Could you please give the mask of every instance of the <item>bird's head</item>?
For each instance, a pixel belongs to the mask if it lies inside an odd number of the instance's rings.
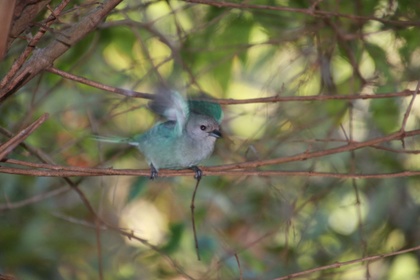
[[[205,115],[194,114],[191,114],[186,126],[186,130],[190,137],[197,140],[209,140],[214,141],[218,138],[223,137],[220,131],[220,127],[218,123],[215,119]]]

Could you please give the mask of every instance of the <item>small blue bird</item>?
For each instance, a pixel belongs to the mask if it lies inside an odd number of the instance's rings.
[[[220,105],[214,102],[195,100],[185,100],[177,91],[166,91],[160,90],[155,96],[152,102],[149,103],[149,108],[158,115],[164,117],[166,121],[157,123],[149,130],[144,133],[129,139],[115,139],[99,137],[95,137],[97,140],[107,142],[124,142],[137,147],[144,155],[151,168],[151,179],[157,178],[159,168],[176,169],[190,168],[195,171],[195,178],[200,181],[202,173],[197,164],[211,155],[213,151],[216,139],[222,137],[220,126],[223,117],[223,113]]]

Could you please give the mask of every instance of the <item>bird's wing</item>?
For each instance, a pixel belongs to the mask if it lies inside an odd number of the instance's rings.
[[[175,122],[174,130],[179,136],[182,132],[188,119],[189,113],[189,109],[188,104],[182,96],[178,92],[174,91],[162,91],[162,90],[155,94],[153,101],[149,103],[149,108],[158,115],[159,115],[167,119],[167,120]]]
[[[213,118],[220,124],[223,118],[223,112],[221,107],[218,103],[210,101],[198,100],[188,100],[188,104],[190,111],[195,113],[198,114],[205,115]],[[210,100],[212,99],[207,95],[201,95],[201,98],[204,98]]]

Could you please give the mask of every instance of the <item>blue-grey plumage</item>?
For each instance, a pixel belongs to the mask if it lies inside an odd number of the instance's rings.
[[[151,168],[151,179],[155,178],[160,168],[177,169],[190,168],[196,171],[196,177],[198,180],[201,175],[201,171],[196,165],[211,155],[217,138],[221,137],[220,124],[223,114],[220,105],[214,102],[200,101],[186,101],[179,93],[172,91],[161,91],[156,94],[154,99],[149,105],[150,109],[157,114],[167,119],[167,121],[158,123],[149,130],[144,133],[129,140],[118,140],[118,142],[125,142],[137,147],[147,160]],[[107,141],[107,139],[98,139],[101,141]],[[112,139],[107,142],[115,142]]]
[[[129,143],[137,146],[139,150],[143,153],[150,165],[157,171],[161,168],[176,169],[189,168],[194,166],[211,155],[213,151],[216,139],[222,136],[221,135],[219,126],[215,120],[207,116],[192,114],[187,121],[184,131],[180,134],[176,133],[177,122],[169,121],[155,125],[151,129]]]

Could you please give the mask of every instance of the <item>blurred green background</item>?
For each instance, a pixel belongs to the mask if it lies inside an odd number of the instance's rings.
[[[190,203],[195,182],[192,177],[161,178],[151,182],[147,178],[125,176],[72,178],[96,211],[109,224],[125,228],[160,249],[156,250],[134,239],[130,240],[112,229],[98,229],[94,218],[80,198],[63,178],[33,177],[0,173],[0,274],[12,274],[18,279],[97,279],[101,270],[105,279],[272,279],[308,269],[321,268],[303,279],[420,279],[420,252],[416,251],[368,262],[361,262],[326,270],[322,266],[420,246],[420,189],[418,176],[392,178],[358,179],[299,176],[207,176],[202,179],[195,202],[195,217],[202,261],[197,261],[191,224]],[[246,99],[278,95],[282,97],[331,96],[324,100],[224,105],[223,132],[227,137],[217,143],[214,155],[202,164],[207,166],[284,157],[308,151],[319,151],[343,145],[348,141],[364,141],[398,131],[411,97],[346,100],[333,100],[334,96],[395,93],[407,89],[414,90],[420,77],[420,4],[415,0],[395,1],[296,1],[278,0],[234,1],[239,7],[198,4],[181,1],[133,1],[123,1],[97,29],[71,48],[53,64],[55,68],[107,85],[152,94],[158,85],[164,83],[190,96],[202,91],[221,99]],[[148,168],[144,158],[134,149],[124,145],[97,143],[90,138],[93,134],[129,137],[147,130],[157,119],[146,109],[147,99],[127,97],[88,86],[45,71],[0,105],[1,143],[9,139],[5,130],[15,133],[47,111],[51,117],[26,140],[26,144],[42,152],[58,165],[87,167]],[[309,171],[349,174],[379,174],[418,170],[418,137],[406,138],[404,148],[400,140],[383,143],[384,149],[369,148],[301,161],[262,167],[258,170]],[[65,11],[46,33],[37,47],[42,48],[95,7],[96,1],[70,1]],[[26,45],[24,38],[17,38],[0,66],[0,77],[5,76]],[[38,163],[39,157],[19,146],[8,157]],[[405,130],[418,129],[420,100],[416,99]],[[50,12],[46,7],[37,17],[37,22],[25,34],[36,32]],[[51,7],[56,7],[61,1],[51,1]]]

